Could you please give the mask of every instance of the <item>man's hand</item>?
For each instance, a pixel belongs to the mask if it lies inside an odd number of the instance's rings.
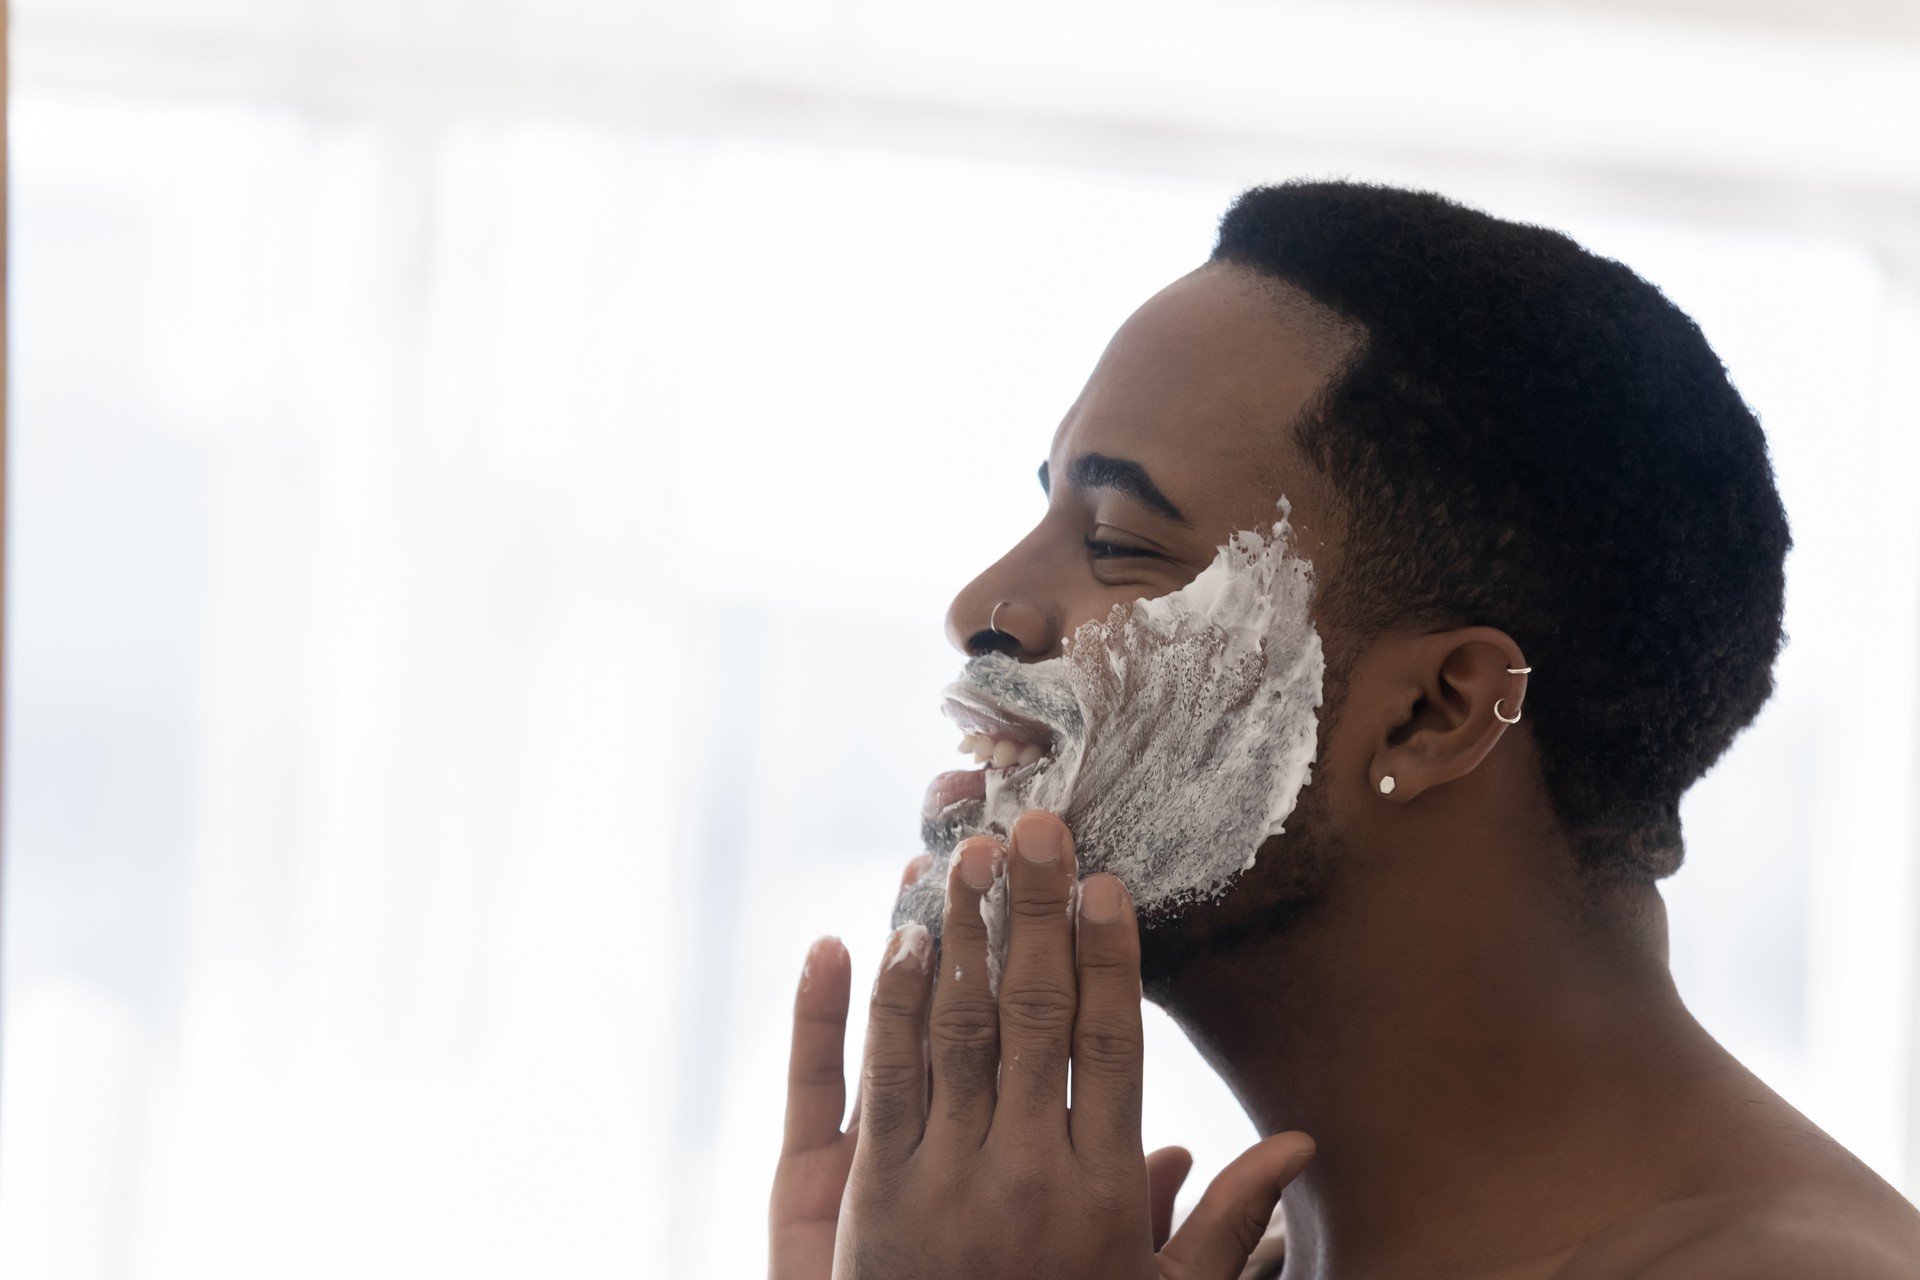
[[[840,1206],[857,1142],[858,1106],[844,1132],[840,1126],[845,1107],[843,1044],[849,1002],[850,960],[838,938],[822,938],[810,948],[794,1007],[794,1024],[789,1066],[786,1130],[774,1180],[770,1209],[770,1280],[829,1280]],[[1191,1168],[1192,1156],[1181,1147],[1164,1147],[1147,1156],[1154,1247],[1159,1250],[1169,1238],[1176,1197]],[[914,882],[931,861],[924,854],[907,866],[902,888]]]
[[[1155,1218],[1171,1209],[1154,1203],[1140,1140],[1142,1057],[1137,926],[1126,890],[1112,876],[1096,875],[1077,887],[1071,838],[1058,817],[1033,811],[1016,822],[1008,850],[985,836],[963,842],[952,861],[937,984],[928,940],[911,926],[895,933],[873,991],[863,1071],[861,1133],[840,1215],[832,1273],[843,1280],[875,1280],[1037,1276],[1233,1280],[1263,1232],[1280,1194],[1313,1154],[1306,1134],[1282,1133],[1259,1143],[1222,1171],[1179,1232],[1156,1253]],[[1009,879],[1009,944],[997,1001],[989,991],[981,897],[1001,874]]]

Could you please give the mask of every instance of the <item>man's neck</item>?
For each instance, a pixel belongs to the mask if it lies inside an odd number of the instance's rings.
[[[1568,879],[1513,874],[1513,857],[1385,858],[1392,876],[1348,877],[1286,930],[1191,962],[1167,985],[1163,1002],[1233,1089],[1263,1134],[1298,1128],[1316,1137],[1320,1154],[1286,1199],[1292,1277],[1440,1272],[1449,1261],[1485,1270],[1562,1251],[1606,1222],[1658,1200],[1686,1172],[1670,1138],[1686,1102],[1732,1065],[1681,1006],[1665,965],[1665,909],[1651,885],[1621,890],[1602,908]]]

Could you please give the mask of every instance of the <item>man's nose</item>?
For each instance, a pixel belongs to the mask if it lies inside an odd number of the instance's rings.
[[[1059,641],[1059,625],[1050,609],[1009,590],[998,592],[977,582],[958,595],[947,613],[947,631],[950,642],[970,657],[1002,652],[1022,661],[1039,661],[1056,653]]]

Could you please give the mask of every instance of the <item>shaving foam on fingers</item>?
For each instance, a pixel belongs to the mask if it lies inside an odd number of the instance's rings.
[[[896,929],[896,942],[892,953],[886,963],[886,968],[891,970],[910,958],[921,968],[925,967],[931,955],[933,943],[929,928],[916,920],[906,920]]]

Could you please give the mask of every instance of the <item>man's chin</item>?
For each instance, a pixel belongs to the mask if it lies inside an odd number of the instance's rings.
[[[984,799],[966,798],[947,805],[921,820],[922,849],[934,858],[936,868],[943,870],[954,849],[961,840],[984,831]]]
[[[892,928],[912,921],[928,929],[937,943],[940,936],[947,896],[946,887],[953,852],[961,841],[987,831],[984,801],[968,798],[946,806],[921,821],[922,848],[932,860],[917,880],[901,890],[892,912]],[[1151,967],[1163,950],[1169,960],[1190,951],[1195,909],[1204,910],[1206,905],[1189,902],[1166,902],[1139,913],[1143,962]],[[1104,868],[1097,866],[1081,866],[1081,877]]]
[[[1148,998],[1162,1005],[1177,975],[1198,959],[1232,954],[1261,938],[1287,929],[1319,899],[1331,873],[1333,860],[1328,856],[1338,844],[1320,834],[1325,828],[1315,795],[1308,791],[1289,822],[1289,832],[1264,841],[1252,866],[1210,899],[1169,899],[1139,911],[1143,987]],[[953,803],[922,819],[922,844],[933,860],[915,883],[902,889],[892,912],[892,927],[914,921],[940,939],[951,854],[962,840],[985,831],[985,803],[974,798]],[[1081,865],[1081,876],[1107,868],[1097,865]],[[1128,886],[1139,897],[1138,886]]]
[[[897,928],[909,922],[918,923],[927,929],[936,943],[940,940],[942,920],[946,901],[946,860],[937,858],[916,882],[903,888],[895,902],[892,914],[892,928]]]
[[[980,799],[968,798],[953,803],[922,819],[922,848],[931,858],[931,862],[914,883],[902,889],[892,912],[892,927],[912,921],[926,927],[937,942],[940,935],[946,896],[946,884],[953,851],[961,840],[983,832],[985,803]]]

